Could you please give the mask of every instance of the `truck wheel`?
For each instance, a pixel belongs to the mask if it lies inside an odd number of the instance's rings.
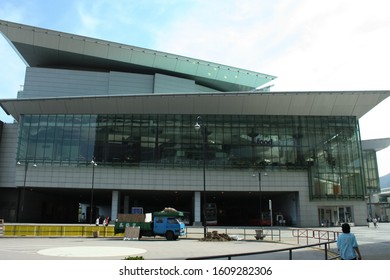
[[[167,240],[174,240],[174,235],[172,231],[167,231],[165,235]]]

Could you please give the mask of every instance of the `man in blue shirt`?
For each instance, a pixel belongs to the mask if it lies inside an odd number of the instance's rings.
[[[337,241],[337,246],[340,253],[340,256],[342,260],[354,260],[358,259],[361,260],[361,256],[360,252],[355,235],[352,233],[350,233],[350,226],[347,222],[342,225],[342,231],[343,233],[338,236]]]

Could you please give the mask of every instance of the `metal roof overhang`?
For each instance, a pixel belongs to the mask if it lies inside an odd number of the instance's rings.
[[[381,138],[383,139],[378,139],[362,140],[362,149],[365,150],[374,150],[377,152],[382,150],[385,149],[390,146],[390,138]]]
[[[385,99],[390,96],[390,91],[345,91],[343,92],[273,92],[263,93],[253,92],[190,94],[166,94],[102,96],[91,96],[63,98],[33,99],[14,99],[0,100],[0,104],[4,111],[18,120],[22,114],[152,114],[190,114],[263,115],[340,116],[352,116],[361,117]]]
[[[248,91],[259,87],[275,79],[275,76],[201,60],[143,48],[66,33],[0,20],[0,31],[14,48],[26,64],[31,67],[63,68],[74,69],[85,69],[99,71],[113,71],[149,74],[159,73],[194,80],[197,84],[221,91]]]

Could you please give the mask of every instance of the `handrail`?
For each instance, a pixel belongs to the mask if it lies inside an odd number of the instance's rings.
[[[198,260],[215,259],[226,258],[231,261],[232,257],[237,257],[253,255],[260,255],[288,251],[289,253],[289,260],[292,260],[292,254],[293,250],[296,250],[311,247],[319,246],[324,245],[324,250],[325,260],[331,260],[329,259],[328,258],[328,247],[331,243],[335,243],[336,241],[335,240],[313,244],[288,248],[271,250],[254,252],[242,253],[237,254],[233,254],[215,255],[211,256],[195,257],[185,259],[187,260]],[[330,259],[334,259],[338,257],[333,257]]]
[[[254,230],[263,230],[265,236],[269,237],[273,242],[274,240],[281,241],[282,237],[281,232],[281,227],[257,227],[259,226],[250,227],[218,226],[207,226],[207,231],[221,230],[221,231],[228,235],[242,235],[244,240],[254,237]],[[197,227],[186,227],[186,233],[185,238],[188,238],[189,235],[194,236],[198,235],[203,238],[204,233],[203,231],[199,231],[192,229]]]
[[[320,243],[322,241],[320,240],[332,241],[336,240],[340,232],[338,231],[320,230],[316,229],[292,229],[292,233],[293,237],[297,237],[297,241],[298,245],[301,237],[306,238],[306,244],[310,243],[308,242],[309,238],[314,239],[318,239]]]

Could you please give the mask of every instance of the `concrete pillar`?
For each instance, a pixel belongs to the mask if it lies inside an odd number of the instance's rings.
[[[123,204],[124,213],[126,214],[130,213],[129,204],[130,206],[130,197],[127,195],[125,195],[124,198],[124,206]]]
[[[117,217],[119,206],[119,191],[113,190],[112,193],[111,211],[111,220],[115,220]]]
[[[194,226],[202,226],[201,215],[201,192],[195,192],[194,195]]]

